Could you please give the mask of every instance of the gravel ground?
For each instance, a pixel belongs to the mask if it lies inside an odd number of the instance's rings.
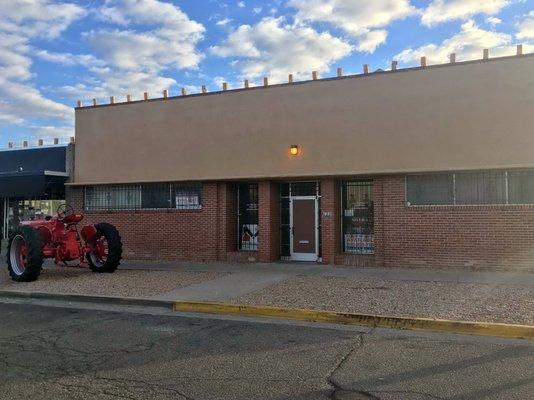
[[[19,283],[11,281],[6,267],[2,265],[0,269],[0,290],[32,292],[42,292],[55,293],[134,297],[152,297],[175,289],[200,283],[220,277],[226,274],[214,272],[191,272],[118,270],[112,274],[96,274],[85,268],[57,267],[53,266],[44,268],[38,280],[30,283]]]
[[[438,282],[400,281],[373,279],[353,279],[330,277],[297,277],[230,301],[234,303],[255,304],[288,307],[395,316],[428,317],[442,319],[485,321],[534,325],[534,288],[530,286],[509,285],[465,284]]]

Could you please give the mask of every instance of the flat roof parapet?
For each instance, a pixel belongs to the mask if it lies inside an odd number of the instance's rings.
[[[38,139],[34,143],[28,140],[24,140],[20,142],[16,142],[12,141],[8,142],[7,148],[0,148],[0,151],[17,150],[22,150],[39,148],[48,147],[63,147],[75,143],[75,137],[71,137],[67,139],[60,140],[59,138],[55,138],[50,142],[43,139]]]
[[[458,62],[455,53],[451,53],[447,63],[429,65],[428,60],[426,56],[421,56],[419,66],[403,68],[398,68],[398,61],[392,60],[390,69],[385,71],[380,69],[371,72],[369,64],[363,64],[362,73],[358,74],[344,75],[342,67],[338,67],[334,77],[319,77],[318,71],[312,71],[310,79],[295,82],[294,74],[290,73],[288,76],[288,82],[273,84],[268,76],[263,77],[263,85],[252,86],[249,79],[244,79],[242,88],[229,88],[228,82],[223,82],[221,90],[210,92],[206,85],[201,85],[200,93],[191,93],[190,95],[185,87],[181,88],[181,96],[171,96],[168,88],[163,90],[163,97],[150,99],[147,91],[143,92],[143,96],[142,100],[133,101],[131,94],[126,94],[126,101],[121,102],[117,102],[115,96],[110,96],[110,100],[108,104],[99,104],[96,98],[92,98],[92,105],[84,106],[83,100],[78,100],[75,109],[101,107],[151,101],[158,101],[180,97],[189,97],[227,93],[251,89],[257,89],[284,86],[296,83],[302,84],[321,81],[372,76],[379,73],[395,73],[405,71],[410,71],[437,68],[483,62],[503,60],[517,57],[534,56],[534,53],[523,54],[523,44],[518,44],[516,47],[516,54],[514,55],[490,58],[490,49],[482,49],[482,58],[478,59],[468,60]]]

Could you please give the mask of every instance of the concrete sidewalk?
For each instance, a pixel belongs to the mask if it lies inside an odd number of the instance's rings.
[[[328,265],[303,263],[266,263],[244,264],[208,263],[186,263],[182,262],[159,264],[154,264],[139,262],[125,262],[121,265],[121,269],[140,270],[156,270],[190,272],[247,273],[247,275],[256,274],[260,280],[269,275],[275,277],[281,274],[287,276],[314,276],[348,278],[356,279],[367,278],[390,280],[432,282],[446,282],[484,284],[529,285],[534,286],[534,273],[517,272],[483,271],[477,271],[467,268],[463,269],[455,268],[448,269],[400,268],[356,267],[344,267]]]
[[[38,292],[64,294],[96,295],[161,300],[217,301],[241,304],[324,310],[341,312],[409,317],[439,318],[455,320],[515,323],[534,325],[534,274],[511,272],[478,272],[471,269],[428,269],[335,267],[326,265],[285,263],[232,265],[220,263],[206,264],[190,263],[156,264],[125,262],[115,274],[95,274],[84,268],[58,268],[48,261],[42,274],[37,282],[18,284],[10,280],[2,257],[0,264],[0,291]]]

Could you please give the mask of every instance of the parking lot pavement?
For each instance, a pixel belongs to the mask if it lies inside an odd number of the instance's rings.
[[[472,399],[527,399],[534,390],[534,344],[530,342],[431,334],[419,334],[396,331],[360,330],[356,327],[318,327],[307,324],[187,317],[169,314],[157,315],[115,307],[114,311],[43,306],[28,304],[8,304],[0,302],[0,350],[0,399],[153,399],[223,400],[230,399],[377,399],[381,400]]]

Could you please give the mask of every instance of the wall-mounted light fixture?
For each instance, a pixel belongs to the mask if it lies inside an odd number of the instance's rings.
[[[296,145],[291,145],[290,148],[290,154],[294,156],[298,155],[299,153],[299,147]]]

